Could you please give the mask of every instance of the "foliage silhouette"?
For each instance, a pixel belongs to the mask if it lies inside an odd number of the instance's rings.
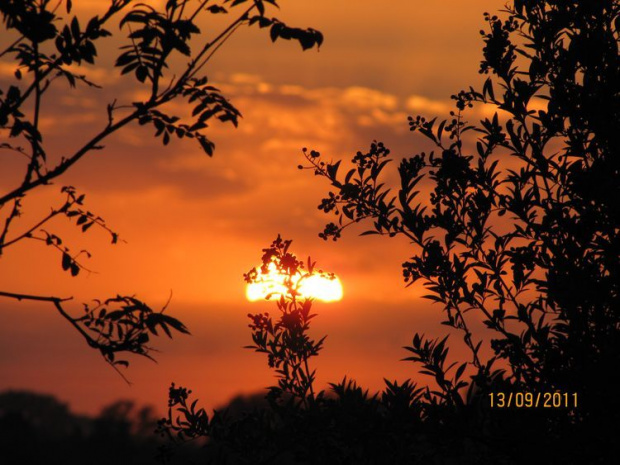
[[[414,255],[403,264],[403,277],[408,286],[420,281],[428,290],[427,298],[443,307],[445,325],[461,336],[469,351],[468,360],[450,361],[447,336],[433,341],[415,334],[406,359],[422,366],[421,372],[434,378],[434,387],[386,381],[385,391],[373,396],[350,380],[331,385],[331,393],[313,395],[313,402],[270,403],[268,408],[257,409],[231,421],[222,411],[209,418],[184,388],[170,388],[170,414],[160,422],[160,431],[177,439],[207,437],[206,463],[435,463],[439,464],[610,463],[617,459],[614,428],[620,413],[614,370],[620,363],[619,271],[620,267],[620,163],[616,131],[620,117],[620,59],[618,54],[620,2],[614,0],[596,2],[520,0],[509,3],[502,17],[487,14],[481,73],[489,75],[480,91],[470,88],[452,97],[457,105],[449,120],[409,117],[410,129],[431,140],[436,150],[401,159],[398,168],[399,186],[389,187],[383,173],[392,160],[389,149],[379,142],[352,157],[353,168],[340,176],[341,161],[330,162],[315,151],[303,149],[308,168],[334,187],[318,208],[337,217],[319,236],[336,240],[349,225],[370,221],[372,225],[364,234],[406,237],[414,246]],[[553,409],[533,402],[526,408],[492,406],[491,395],[543,394],[556,392],[575,395],[579,403]],[[271,352],[262,335],[270,322],[258,315],[252,326],[256,348]],[[476,107],[493,110],[493,115],[471,125],[464,117]]]
[[[300,289],[304,281],[317,274],[325,275],[321,270],[315,271],[315,263],[308,257],[307,266],[288,250],[292,241],[282,239],[279,235],[271,246],[263,250],[262,263],[260,270],[264,275],[270,272],[283,276],[285,290],[276,302],[280,315],[275,323],[269,313],[247,315],[251,319],[252,339],[255,345],[245,347],[260,353],[267,353],[269,367],[274,369],[278,377],[278,386],[270,388],[270,397],[275,401],[289,395],[289,402],[300,402],[305,405],[315,400],[313,385],[315,378],[315,371],[310,371],[308,362],[310,358],[318,355],[322,347],[325,337],[316,342],[308,336],[310,321],[318,315],[311,313],[312,298],[301,296]],[[254,268],[244,276],[247,283],[255,283],[259,278],[259,271]]]
[[[336,214],[339,222],[328,224],[320,237],[337,239],[347,226],[370,219],[374,224],[366,233],[407,237],[416,248],[416,254],[403,265],[403,276],[408,285],[421,280],[430,293],[425,297],[442,305],[446,317],[443,323],[461,333],[471,353],[471,360],[455,369],[453,381],[445,381],[453,365],[443,368],[447,353],[444,341],[425,341],[416,334],[408,360],[424,363],[425,372],[436,377],[440,402],[476,404],[473,393],[486,403],[488,392],[578,392],[580,406],[521,421],[522,426],[556,438],[573,460],[593,461],[611,450],[611,432],[603,425],[617,422],[620,408],[611,374],[620,361],[619,303],[620,237],[620,164],[616,131],[620,116],[619,1],[588,2],[513,1],[503,18],[486,14],[489,30],[481,32],[485,44],[480,73],[489,74],[480,92],[471,88],[452,97],[457,105],[449,120],[409,117],[410,129],[431,140],[437,150],[401,160],[398,169],[400,185],[396,190],[382,183],[382,172],[392,159],[385,145],[375,141],[367,153],[359,152],[352,160],[354,168],[339,177],[340,162],[325,162],[317,151],[303,151],[311,169],[336,187],[318,208]],[[483,334],[474,339],[469,323],[479,317],[491,332],[489,357],[483,360]],[[469,108],[482,105],[495,109],[494,116],[470,125],[464,120]],[[588,447],[574,446],[569,437],[582,437]],[[458,381],[471,365],[471,382]],[[459,389],[468,385],[466,400]]]
[[[255,423],[241,426],[246,420],[246,415],[235,419],[233,428],[254,429],[264,429],[263,422],[278,422],[281,414],[287,419],[296,412],[307,411],[322,401],[324,392],[315,393],[313,385],[316,371],[310,369],[308,361],[320,353],[325,337],[316,341],[309,336],[310,323],[317,315],[312,312],[312,298],[301,296],[301,288],[308,278],[319,275],[334,279],[332,275],[316,269],[316,263],[309,258],[305,264],[289,251],[292,241],[282,239],[279,235],[268,248],[263,249],[262,264],[259,268],[253,268],[243,277],[248,284],[260,282],[263,275],[280,276],[283,289],[277,289],[278,295],[270,294],[264,297],[269,300],[275,297],[279,315],[276,320],[268,313],[248,314],[253,344],[245,348],[267,354],[269,367],[273,369],[278,380],[277,385],[269,388],[267,399],[271,412],[265,409],[255,412],[259,416],[248,421]],[[240,448],[242,438],[230,437],[228,410],[221,415],[217,411],[210,419],[204,408],[197,409],[197,400],[189,401],[191,391],[183,387],[176,387],[174,382],[169,390],[168,415],[159,421],[158,432],[171,440],[172,448],[162,447],[161,459],[167,460],[171,457],[173,449],[189,441],[220,438],[226,444],[230,439],[234,443],[220,451],[220,446],[210,447],[209,457],[212,461],[228,460],[225,456],[229,448],[235,454],[243,454]],[[285,452],[275,449],[259,452],[266,461]],[[251,434],[277,436],[276,431],[247,431]]]
[[[317,30],[295,28],[267,15],[268,10],[278,6],[276,0],[222,0],[219,5],[197,0],[168,0],[159,8],[131,0],[110,0],[104,12],[84,22],[72,14],[72,0],[53,2],[46,0],[5,0],[0,5],[4,30],[14,41],[0,53],[0,58],[10,57],[15,67],[15,82],[0,91],[0,150],[25,157],[25,175],[0,195],[0,207],[4,219],[0,234],[0,255],[19,242],[38,241],[58,251],[62,269],[75,277],[87,270],[83,260],[90,257],[89,251],[75,252],[56,234],[45,229],[56,219],[63,217],[74,222],[85,234],[93,225],[109,232],[113,245],[119,241],[119,235],[107,226],[102,218],[86,209],[83,196],[72,186],[63,187],[64,202],[34,224],[23,228],[23,232],[11,233],[23,210],[26,196],[57,179],[88,154],[101,149],[109,136],[125,128],[132,122],[152,126],[164,145],[168,145],[172,137],[195,139],[206,154],[213,156],[214,144],[204,132],[211,121],[230,122],[237,126],[240,113],[219,90],[208,82],[205,69],[211,58],[238,28],[245,25],[268,28],[272,41],[279,39],[298,41],[303,50],[321,46],[324,37]],[[97,61],[97,50],[112,33],[108,28],[118,18],[121,32],[127,34],[115,63],[127,83],[134,79],[147,96],[128,104],[121,104],[115,99],[105,107],[108,122],[73,153],[64,153],[57,161],[48,153],[45,134],[41,125],[43,101],[60,80],[66,80],[71,89],[78,86],[101,87],[79,72]],[[27,294],[1,290],[0,297],[51,303],[79,332],[90,346],[99,350],[107,361],[115,367],[128,364],[128,360],[118,360],[119,353],[149,356],[149,337],[160,329],[172,338],[172,330],[188,334],[186,327],[174,318],[154,309],[132,296],[117,296],[85,306],[85,315],[74,317],[65,308],[68,298]],[[233,13],[239,9],[243,12],[210,40],[197,46],[190,40],[201,32],[196,23],[200,16]],[[166,103],[183,99],[192,109],[190,118],[173,115]],[[188,63],[180,68],[172,65],[174,56],[187,57]]]
[[[454,405],[438,401],[439,393],[417,385],[408,380],[402,383],[385,380],[387,388],[380,394],[371,395],[346,376],[340,383],[330,383],[330,390],[315,392],[313,385],[316,371],[308,368],[307,360],[320,352],[325,336],[316,342],[309,334],[311,322],[316,315],[311,312],[313,299],[301,298],[299,290],[304,280],[316,273],[325,275],[309,257],[306,265],[289,251],[291,242],[278,236],[270,247],[263,249],[262,265],[243,276],[248,283],[260,282],[261,273],[276,272],[284,277],[285,290],[275,302],[279,312],[277,320],[267,313],[249,315],[254,345],[245,347],[268,355],[268,365],[274,370],[278,381],[276,386],[270,387],[263,403],[256,402],[244,411],[232,404],[230,408],[215,411],[211,416],[191,398],[192,390],[172,384],[169,391],[167,416],[158,421],[157,432],[169,442],[161,446],[159,458],[164,462],[172,460],[176,451],[186,444],[203,444],[205,463],[229,464],[254,463],[277,464],[308,463],[407,463],[411,460],[423,460],[434,455],[435,449],[459,441],[464,444],[476,439],[476,433],[455,435],[445,438],[429,439],[427,435],[437,429],[453,414]],[[421,348],[418,341],[413,349],[428,370],[442,370],[446,351],[443,347],[445,340],[438,344],[426,343]],[[495,456],[485,447],[474,454],[475,460]],[[460,384],[454,386],[447,380],[439,386],[451,386],[455,393]],[[458,458],[459,452],[454,448],[447,454]]]

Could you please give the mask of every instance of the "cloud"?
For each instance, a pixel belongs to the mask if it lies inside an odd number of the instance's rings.
[[[349,104],[361,109],[378,109],[392,111],[398,107],[398,99],[393,95],[376,90],[362,87],[348,87],[343,90],[341,97],[343,104]]]
[[[447,117],[450,111],[454,109],[454,105],[444,101],[434,100],[422,96],[414,95],[408,98],[406,102],[406,107],[408,110],[423,114],[427,116],[434,115]]]

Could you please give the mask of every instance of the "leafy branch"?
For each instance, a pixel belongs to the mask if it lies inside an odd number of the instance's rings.
[[[133,296],[118,296],[102,301],[96,300],[94,305],[84,304],[84,314],[78,317],[71,316],[64,307],[65,303],[73,299],[67,298],[22,294],[0,291],[0,296],[21,301],[25,300],[51,303],[63,318],[67,320],[80,334],[89,346],[99,351],[105,360],[118,371],[118,367],[128,367],[128,360],[118,358],[119,354],[131,354],[143,356],[152,360],[150,353],[155,349],[149,347],[150,335],[158,336],[158,330],[162,331],[171,339],[173,331],[190,334],[185,325],[175,318],[164,313],[166,307],[157,313],[146,304]]]
[[[151,125],[164,145],[168,145],[173,137],[195,139],[206,154],[213,155],[214,145],[204,131],[213,119],[237,125],[241,114],[217,88],[209,84],[204,70],[210,59],[240,26],[270,27],[271,39],[297,40],[304,50],[322,44],[323,37],[317,30],[288,27],[276,18],[266,17],[267,8],[278,8],[275,0],[225,0],[217,4],[204,0],[168,0],[159,8],[132,0],[109,0],[104,12],[85,21],[72,14],[72,1],[39,0],[28,2],[9,0],[0,3],[0,13],[5,30],[16,37],[0,55],[4,59],[11,59],[15,67],[15,82],[0,91],[0,134],[7,139],[0,144],[0,148],[23,156],[26,165],[21,179],[0,195],[0,210],[4,216],[0,237],[0,255],[21,241],[38,241],[60,252],[62,269],[76,276],[83,270],[88,271],[82,260],[91,254],[85,250],[74,252],[48,227],[58,218],[63,216],[74,222],[84,233],[95,226],[110,234],[112,244],[119,242],[119,236],[100,216],[83,207],[84,197],[69,185],[60,190],[66,197],[63,203],[38,220],[14,234],[29,193],[57,180],[88,154],[103,149],[108,137],[136,122],[142,125]],[[108,28],[111,21],[118,18],[120,30],[127,35],[115,63],[122,77],[148,89],[148,98],[124,103],[115,98],[106,108],[107,123],[79,144],[74,152],[52,156],[45,146],[48,138],[41,126],[44,102],[59,81],[66,81],[72,89],[78,86],[101,87],[79,72],[81,66],[98,64],[98,49],[112,33]],[[153,310],[133,297],[116,297],[86,308],[85,316],[76,319],[69,316],[62,307],[63,299],[2,292],[1,297],[52,302],[57,309],[86,339],[89,345],[100,350],[106,360],[115,366],[127,362],[115,360],[115,353],[126,352],[148,356],[148,335],[157,335],[156,328],[160,328],[170,336],[170,329],[187,332],[181,322]],[[224,14],[237,9],[244,11],[212,38],[194,49],[194,41],[202,33],[197,23],[201,16]],[[177,99],[184,99],[192,109],[190,116],[170,114],[168,103]],[[175,56],[187,59],[186,64],[174,69],[171,64]]]

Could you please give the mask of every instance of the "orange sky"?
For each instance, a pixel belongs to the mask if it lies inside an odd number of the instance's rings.
[[[26,212],[15,232],[63,200],[57,193],[62,185],[72,184],[85,194],[88,208],[103,217],[128,242],[111,247],[105,234],[92,230],[83,236],[61,220],[53,226],[74,249],[88,248],[94,255],[87,265],[97,273],[72,278],[60,270],[58,255],[38,244],[19,244],[0,257],[0,290],[35,294],[72,295],[78,302],[117,294],[133,294],[157,307],[164,304],[173,290],[170,312],[185,322],[194,335],[159,344],[158,364],[136,359],[126,374],[134,384],[129,388],[49,305],[0,301],[0,388],[29,389],[53,393],[79,411],[94,412],[111,400],[127,396],[164,408],[169,381],[191,386],[209,407],[220,405],[236,393],[249,393],[269,385],[273,379],[262,356],[240,348],[250,342],[246,313],[270,309],[270,304],[245,302],[242,274],[258,263],[260,252],[279,233],[294,240],[293,251],[302,256],[312,255],[324,269],[338,273],[344,285],[345,299],[337,304],[315,304],[320,317],[314,322],[314,335],[329,334],[324,352],[315,361],[321,385],[349,375],[371,389],[379,389],[383,378],[418,378],[415,367],[399,361],[414,332],[442,333],[440,309],[421,300],[419,289],[403,288],[400,265],[410,254],[406,241],[359,237],[351,230],[339,243],[324,242],[316,236],[328,219],[315,208],[328,187],[309,173],[297,171],[302,147],[314,148],[334,158],[348,158],[375,139],[383,140],[397,156],[414,155],[424,142],[408,132],[406,115],[448,113],[450,95],[481,80],[477,73],[481,47],[482,12],[500,9],[502,2],[489,0],[428,2],[401,0],[389,2],[316,0],[311,1],[281,1],[282,11],[276,15],[292,25],[315,27],[326,35],[322,50],[302,52],[297,44],[279,42],[272,46],[265,31],[241,29],[211,63],[208,74],[243,113],[239,128],[214,124],[209,135],[217,146],[214,159],[207,158],[194,144],[175,141],[165,149],[152,136],[152,130],[132,126],[107,142],[105,150],[93,153],[62,179],[26,199]],[[115,97],[128,103],[141,90],[108,66],[117,47],[113,40],[101,51],[102,65],[88,72],[105,89],[71,91],[61,83],[45,104],[42,122],[49,151],[59,158],[105,124],[105,105]],[[0,190],[4,192],[21,179],[23,166],[4,154],[0,159]],[[13,69],[7,61],[0,62],[0,82],[5,88]],[[97,10],[99,2],[73,0],[83,14]]]

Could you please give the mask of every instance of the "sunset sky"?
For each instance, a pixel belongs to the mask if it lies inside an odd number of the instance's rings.
[[[280,1],[281,11],[272,13],[290,25],[316,28],[326,36],[322,49],[302,52],[297,43],[271,42],[266,30],[242,28],[214,57],[207,74],[243,114],[239,128],[215,123],[207,134],[217,144],[213,159],[206,157],[192,141],[176,141],[164,148],[151,129],[132,125],[106,142],[104,150],[92,153],[59,180],[25,200],[25,213],[12,231],[21,230],[61,202],[60,187],[71,184],[86,195],[86,207],[102,217],[126,242],[113,246],[101,230],[82,234],[64,219],[51,226],[75,250],[86,248],[94,255],[86,264],[95,272],[72,278],[61,270],[59,254],[37,243],[21,243],[0,256],[0,291],[75,297],[70,309],[80,311],[80,302],[131,293],[159,309],[173,293],[168,312],[186,323],[193,335],[156,341],[158,364],[135,358],[126,374],[133,384],[129,387],[50,305],[0,300],[0,389],[26,389],[54,394],[80,412],[94,413],[116,398],[132,398],[164,410],[169,382],[190,386],[206,406],[219,407],[236,394],[250,394],[275,382],[263,356],[241,348],[251,342],[246,313],[275,310],[272,304],[245,301],[243,274],[259,263],[261,252],[278,234],[293,240],[292,251],[304,258],[310,255],[324,269],[338,274],[344,286],[344,299],[337,303],[316,303],[313,335],[328,334],[325,349],[314,362],[320,387],[349,376],[372,390],[380,389],[385,379],[421,379],[415,366],[401,361],[414,333],[443,334],[440,309],[421,299],[421,288],[404,288],[400,266],[413,252],[406,240],[357,236],[364,229],[350,230],[339,242],[325,242],[317,236],[329,218],[316,208],[329,186],[296,166],[303,162],[301,147],[313,148],[334,159],[349,159],[376,139],[385,142],[397,158],[412,155],[427,147],[421,138],[408,132],[407,115],[447,115],[451,108],[450,95],[481,81],[478,71],[482,45],[483,12],[500,10],[504,2],[494,0],[394,1]],[[58,158],[74,150],[106,124],[106,105],[114,99],[129,103],[142,91],[131,76],[123,77],[111,66],[119,41],[110,38],[100,50],[101,63],[87,73],[103,90],[71,90],[60,81],[44,103],[42,125],[49,151]],[[2,194],[22,180],[24,161],[0,151],[0,190]],[[106,3],[101,0],[73,0],[80,15],[95,14]],[[0,84],[4,90],[13,77],[14,66],[4,57],[0,64]],[[205,21],[201,29],[210,38],[218,29]],[[6,46],[11,38],[1,36],[0,45]]]

